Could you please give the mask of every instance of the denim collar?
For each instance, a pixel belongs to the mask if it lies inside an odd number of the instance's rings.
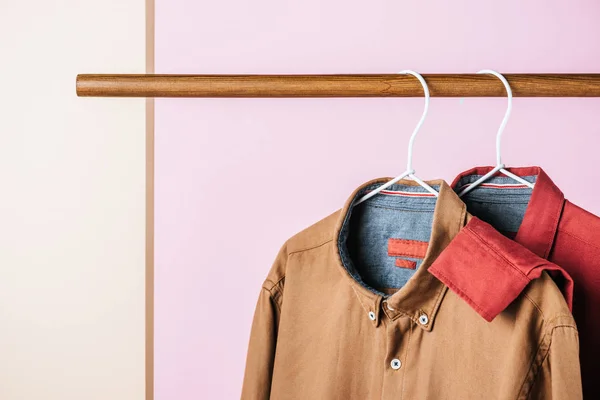
[[[540,167],[535,166],[531,167],[507,168],[507,170],[521,177],[530,176],[537,176],[533,191],[522,222],[514,240],[544,259],[548,258],[555,238],[558,225],[565,201],[563,193]],[[491,171],[494,167],[476,167],[459,174],[451,184],[456,191],[462,179],[474,175],[483,175]],[[502,176],[499,172],[496,176]]]
[[[342,233],[347,226],[355,202],[366,192],[392,179],[393,178],[380,178],[369,181],[357,188],[346,201],[334,229],[334,246],[333,244],[334,257],[342,273],[347,279],[362,306],[366,313],[375,313],[375,318],[372,322],[378,327],[382,311],[393,321],[401,316],[408,316],[420,327],[426,331],[431,330],[445,293],[448,287],[428,272],[429,267],[464,226],[466,218],[466,206],[453,191],[447,183],[442,180],[428,181],[428,185],[439,186],[439,196],[436,202],[434,211],[431,236],[425,257],[420,267],[402,288],[387,298],[369,288],[353,275],[351,267],[344,262],[342,255],[344,243]],[[415,187],[416,192],[428,193],[414,181],[402,180],[397,184]]]

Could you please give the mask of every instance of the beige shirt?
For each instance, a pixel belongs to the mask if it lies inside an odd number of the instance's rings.
[[[582,399],[578,354],[578,336],[575,323],[559,290],[546,273],[530,282],[512,303],[489,322],[467,301],[429,273],[428,269],[471,219],[460,199],[443,181],[428,182],[440,190],[438,201],[419,198],[423,191],[411,181],[402,181],[390,188],[390,195],[376,195],[380,203],[369,205],[370,200],[353,208],[353,201],[390,178],[382,178],[364,184],[350,196],[343,208],[289,239],[281,249],[261,289],[253,321],[242,393],[242,399],[491,399]],[[402,286],[393,288],[377,285],[378,275],[366,278],[370,270],[361,265],[361,257],[370,260],[361,250],[360,244],[394,227],[385,222],[396,215],[419,221],[433,213],[429,239],[423,257],[406,257],[399,263],[392,257],[382,276],[400,277],[412,274]],[[367,212],[382,213],[383,226],[367,232],[357,241],[351,237],[366,225],[362,208]],[[495,247],[492,261],[481,267],[476,258],[471,261],[479,268],[498,268],[503,261],[502,248]],[[411,235],[421,225],[416,225],[402,237],[379,238],[418,243]],[[375,257],[386,257],[386,249],[376,249]],[[469,240],[461,240],[461,249],[468,250]],[[538,259],[533,255],[525,261],[535,263]],[[372,251],[368,243],[363,251]],[[413,272],[405,270],[416,264]],[[404,197],[407,190],[414,195]],[[443,272],[443,265],[435,266]]]

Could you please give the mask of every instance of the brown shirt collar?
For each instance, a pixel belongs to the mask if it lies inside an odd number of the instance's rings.
[[[390,319],[394,320],[403,315],[410,317],[419,327],[430,332],[448,287],[467,303],[486,320],[491,321],[511,303],[525,288],[530,281],[540,276],[543,271],[551,271],[562,276],[565,281],[565,296],[570,308],[573,288],[572,279],[564,270],[503,236],[489,225],[467,213],[466,206],[450,186],[442,180],[428,181],[431,186],[439,186],[439,194],[434,211],[431,236],[425,257],[420,267],[402,288],[390,296],[385,296],[370,288],[355,277],[341,255],[344,244],[342,232],[350,217],[354,203],[364,194],[392,178],[378,178],[363,184],[352,193],[341,210],[334,228],[333,241],[333,257],[339,269],[347,279],[364,310],[375,314],[374,325],[378,326],[381,316],[377,310],[383,310]],[[546,193],[547,183],[543,177],[537,184],[538,193]],[[399,181],[400,185],[419,186],[414,181]],[[546,235],[540,230],[539,244],[545,243]]]
[[[439,194],[434,211],[431,236],[425,257],[420,267],[404,286],[394,294],[386,298],[369,289],[352,276],[347,265],[343,261],[341,255],[341,246],[345,246],[341,233],[350,218],[354,204],[362,195],[393,178],[380,178],[369,181],[357,188],[346,201],[334,229],[334,246],[332,246],[334,257],[341,271],[348,280],[362,306],[367,313],[373,312],[375,316],[374,323],[377,327],[380,320],[380,316],[377,310],[383,309],[389,318],[394,320],[402,315],[410,317],[418,326],[427,331],[431,330],[447,288],[443,283],[428,272],[429,267],[463,227],[466,221],[466,206],[446,183],[442,180],[436,180],[427,182],[433,186],[439,186]],[[413,181],[404,180],[397,183],[402,185],[419,186]],[[384,307],[380,307],[382,301],[386,303]]]

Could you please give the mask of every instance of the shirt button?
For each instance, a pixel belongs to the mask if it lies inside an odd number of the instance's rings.
[[[376,318],[376,316],[374,312],[372,311],[371,310],[368,314],[370,320],[374,321]]]
[[[401,361],[398,359],[393,359],[390,364],[392,369],[397,370],[401,367]]]
[[[429,322],[428,316],[425,314],[421,314],[418,319],[420,324],[425,325]]]

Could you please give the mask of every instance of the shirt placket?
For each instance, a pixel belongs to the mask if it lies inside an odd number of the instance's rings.
[[[381,326],[386,328],[386,347],[385,356],[382,361],[383,365],[382,396],[382,400],[391,399],[403,399],[405,380],[405,375],[410,365],[407,359],[408,350],[410,343],[411,328],[414,323],[408,316],[401,316],[392,320],[386,312],[381,312],[383,325]],[[383,302],[381,307],[386,307],[387,303]]]

